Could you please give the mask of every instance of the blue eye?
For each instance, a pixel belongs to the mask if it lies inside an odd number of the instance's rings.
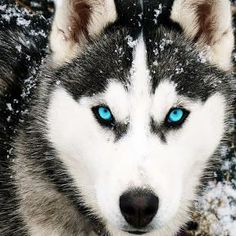
[[[98,108],[98,113],[100,117],[104,120],[108,121],[111,120],[112,116],[112,115],[109,109],[106,107],[101,106],[101,107]]]
[[[179,108],[175,108],[177,109],[173,109],[170,113],[168,117],[169,122],[179,122],[182,118],[184,114],[183,110]]]
[[[166,118],[166,124],[169,126],[176,127],[181,125],[185,120],[189,114],[189,111],[186,110],[182,108],[172,108],[169,112]]]
[[[111,127],[114,125],[114,119],[112,114],[110,110],[107,106],[101,105],[99,106],[93,107],[92,110],[97,120],[102,126]]]

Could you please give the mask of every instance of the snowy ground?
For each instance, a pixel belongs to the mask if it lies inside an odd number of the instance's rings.
[[[232,127],[232,134],[228,141],[221,147],[221,163],[219,167],[219,171],[215,174],[215,178],[208,183],[206,191],[199,199],[198,203],[196,203],[193,215],[195,221],[199,225],[192,224],[196,229],[189,232],[190,235],[201,236],[236,236],[236,150],[235,146],[236,142],[236,137],[235,133],[236,127],[235,117],[234,120],[234,127]],[[35,0],[36,1],[22,0],[15,1],[7,0],[0,0],[0,27],[5,28],[16,25],[26,28],[29,35],[42,45],[42,56],[44,56],[47,51],[47,39],[48,31],[50,27],[52,11],[53,11],[53,5],[51,1],[41,0],[43,1]],[[38,68],[37,65],[33,73],[32,72],[27,80],[29,84],[33,81],[33,77],[37,74]],[[30,91],[27,91],[29,96]],[[14,5],[16,1],[18,4]]]

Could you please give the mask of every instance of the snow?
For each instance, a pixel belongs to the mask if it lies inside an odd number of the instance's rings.
[[[200,229],[201,233],[208,233],[209,235],[222,236],[232,236],[236,235],[236,201],[235,203],[236,195],[236,190],[233,188],[231,183],[226,181],[227,182],[218,182],[220,183],[213,182],[209,182],[208,186],[202,198],[199,198],[198,202],[195,207],[198,209],[200,217]],[[211,222],[211,224],[208,223]]]
[[[7,103],[6,106],[7,104],[7,108],[9,111],[13,111],[11,103]]]
[[[205,51],[201,51],[198,55],[198,61],[202,63],[206,63],[207,61],[207,56]]]
[[[158,24],[158,18],[161,13],[162,13],[162,9],[163,7],[161,3],[160,3],[158,7],[158,9],[154,9],[154,19],[153,20],[155,24]]]
[[[28,27],[31,22],[30,21],[20,17],[18,18],[17,19],[17,25],[19,26],[23,26]]]
[[[47,41],[48,31],[50,27],[51,17],[49,17],[40,13],[32,11],[14,4],[12,2],[14,1],[4,0],[0,0],[0,29],[9,29],[7,28],[15,29],[15,26],[23,29],[29,40],[25,40],[25,38],[20,36],[20,34],[18,40],[19,44],[15,46],[19,56],[19,58],[25,58],[25,62],[26,62],[29,69],[25,73],[25,78],[21,78],[24,83],[24,89],[22,92],[21,96],[17,95],[10,100],[6,104],[6,113],[5,117],[6,121],[9,125],[4,129],[7,133],[11,133],[13,136],[16,132],[14,124],[18,120],[20,123],[25,121],[21,118],[28,112],[27,105],[31,99],[31,95],[35,87],[37,79],[37,75],[41,64],[42,64],[44,57],[48,51],[47,45]],[[32,55],[30,52],[26,53],[23,47],[31,48],[33,43],[38,44],[39,51],[37,55]],[[12,157],[12,147],[7,151],[6,158],[10,161],[15,161]]]
[[[134,40],[132,36],[131,37],[130,35],[126,37],[127,43],[130,48],[134,48],[137,44],[137,40]]]
[[[173,41],[170,39],[162,38],[159,46],[160,50],[162,51],[169,45],[173,44]]]

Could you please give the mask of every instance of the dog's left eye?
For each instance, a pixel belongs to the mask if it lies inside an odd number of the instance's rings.
[[[97,107],[93,107],[92,110],[96,118],[101,125],[108,126],[112,126],[114,122],[114,119],[112,114],[110,110],[107,106],[95,106]]]
[[[165,124],[170,127],[177,127],[183,124],[185,120],[189,114],[189,110],[188,112],[187,110],[183,108],[178,108],[178,107],[176,108],[172,108],[167,115],[165,120]]]

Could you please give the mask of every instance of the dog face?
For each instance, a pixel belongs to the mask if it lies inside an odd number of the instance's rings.
[[[92,213],[102,219],[109,233],[113,235],[140,234],[147,233],[155,235],[173,235],[188,219],[188,211],[193,201],[202,176],[218,146],[227,128],[227,117],[230,88],[227,76],[222,72],[206,63],[200,52],[180,34],[169,31],[162,27],[158,28],[142,28],[138,33],[127,27],[122,26],[109,29],[85,48],[78,58],[60,68],[51,74],[54,86],[50,90],[49,104],[47,110],[47,137],[72,179],[75,186],[81,194],[83,204],[89,207]]]
[[[62,76],[51,94],[47,117],[49,139],[81,193],[85,202],[97,216],[101,216],[110,232],[114,235],[123,231],[130,232],[151,232],[170,235],[175,232],[187,219],[187,210],[195,196],[197,186],[209,159],[214,153],[221,140],[225,130],[226,110],[227,103],[224,95],[219,88],[219,78],[223,79],[222,73],[215,71],[207,65],[203,64],[198,56],[187,42],[175,43],[173,38],[183,41],[181,37],[169,33],[163,29],[159,32],[155,39],[156,45],[149,48],[144,35],[140,34],[134,43],[130,43],[129,32],[125,31],[104,37],[101,42],[97,42],[78,59],[64,67],[61,72]],[[131,201],[129,206],[122,206],[122,198],[126,203]],[[141,213],[132,212],[140,208]]]

